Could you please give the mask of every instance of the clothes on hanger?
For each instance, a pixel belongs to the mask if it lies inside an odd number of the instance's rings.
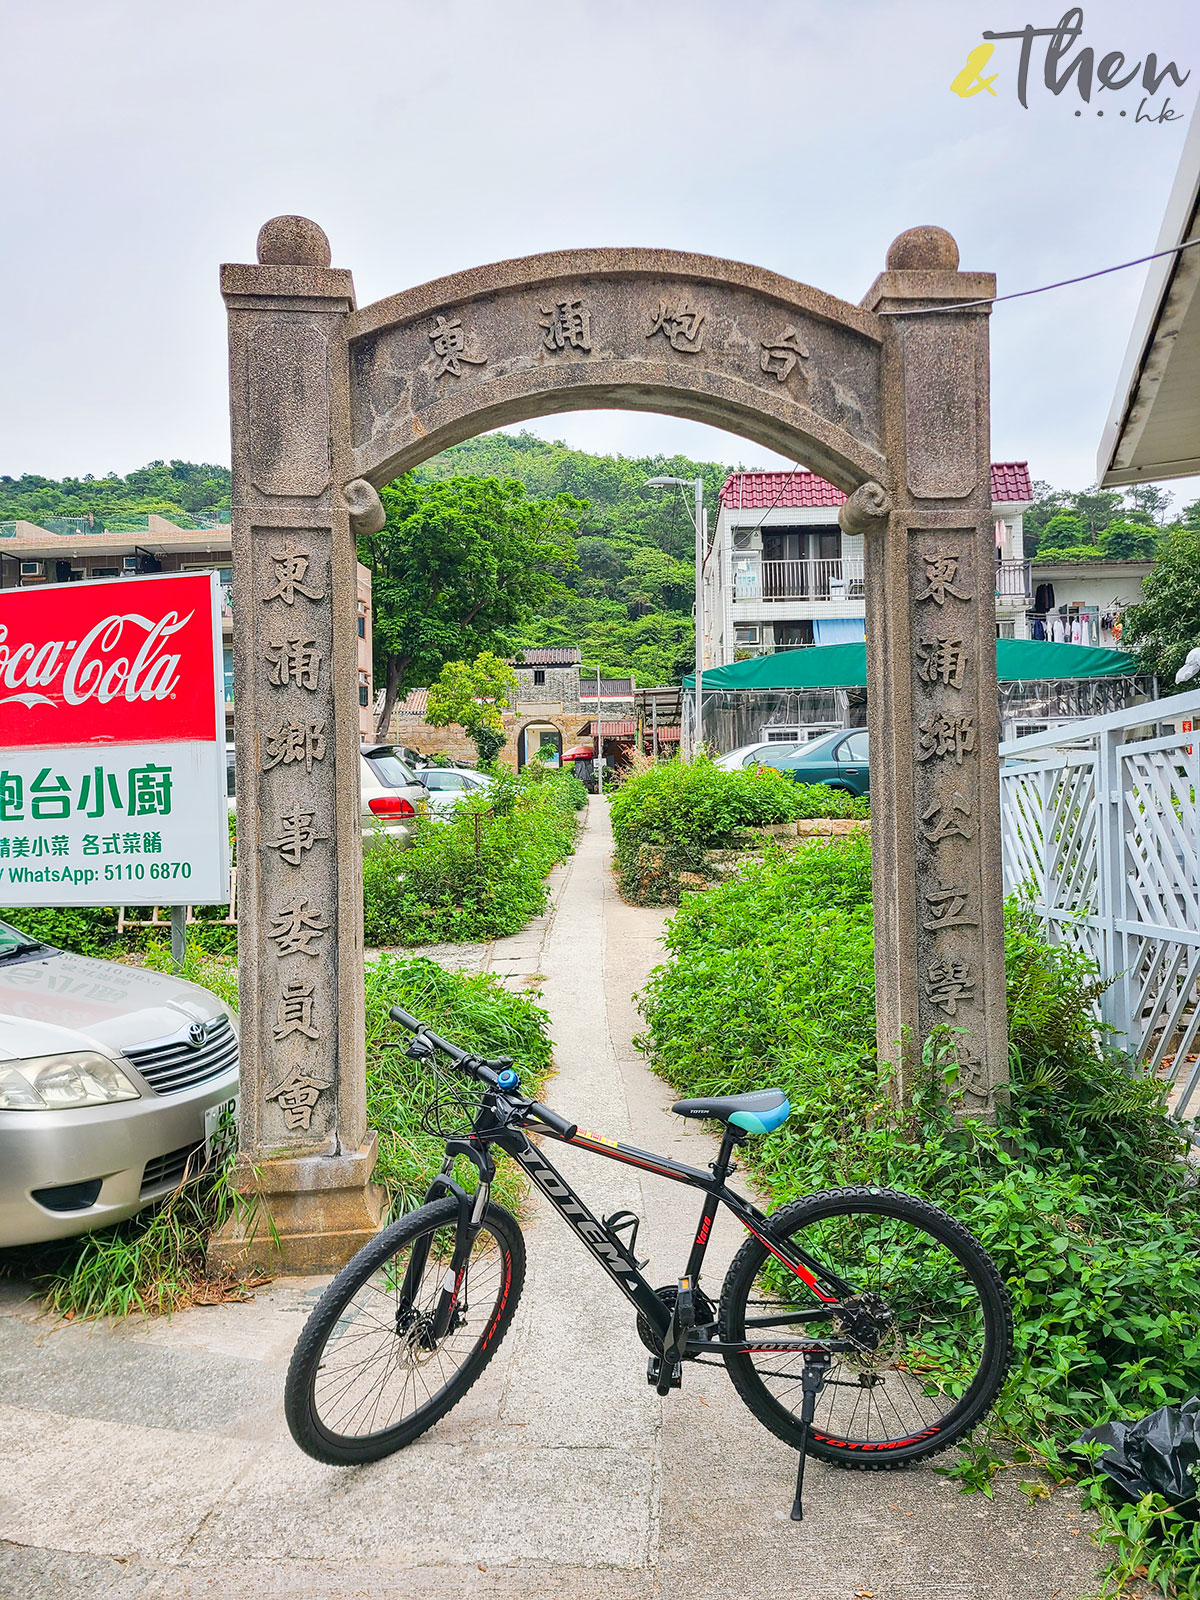
[[[1055,606],[1053,583],[1043,582],[1036,588],[1034,603],[1034,610],[1039,613],[1048,614],[1054,610]]]
[[[1033,619],[1032,628],[1032,638],[1035,640],[1044,641],[1046,637],[1046,629],[1043,617],[1038,616]]]

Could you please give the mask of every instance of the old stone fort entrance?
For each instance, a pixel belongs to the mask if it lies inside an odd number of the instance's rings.
[[[475,268],[357,309],[350,271],[333,267],[325,234],[304,217],[276,217],[260,231],[256,263],[221,269],[230,330],[234,585],[243,596],[234,643],[239,839],[239,936],[242,1032],[241,1185],[259,1190],[274,1221],[273,1263],[294,1270],[326,1270],[346,1259],[378,1225],[373,1140],[366,1123],[354,539],[383,526],[377,488],[457,441],[500,426],[571,409],[658,411],[711,424],[804,463],[847,492],[842,526],[865,536],[878,1033],[880,1056],[898,1063],[900,1089],[934,1029],[948,1029],[966,1110],[987,1114],[1003,1091],[1007,1062],[1000,850],[990,482],[988,317],[994,276],[959,270],[956,242],[941,229],[919,226],[899,236],[860,306],[749,265],[685,253],[631,249],[563,251]],[[230,1260],[264,1252],[267,1235],[235,1222],[215,1247]],[[297,639],[311,667],[297,679],[279,668]]]

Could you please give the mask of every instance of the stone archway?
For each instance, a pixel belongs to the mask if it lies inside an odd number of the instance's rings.
[[[914,228],[892,243],[885,268],[858,307],[761,269],[703,256],[652,250],[564,251],[476,268],[356,309],[350,272],[332,267],[325,234],[307,218],[277,217],[260,231],[257,264],[224,266],[221,285],[230,316],[234,587],[243,596],[235,642],[236,739],[254,758],[239,761],[239,912],[243,1029],[242,1157],[244,1182],[267,1195],[285,1267],[311,1271],[336,1264],[360,1244],[378,1220],[365,1109],[353,538],[383,526],[377,487],[454,442],[502,425],[575,408],[648,409],[706,422],[802,461],[848,492],[842,526],[867,535],[867,599],[879,1052],[899,1065],[899,1089],[935,1027],[952,1027],[966,1106],[988,1115],[1005,1081],[1007,1064],[1000,856],[989,442],[987,322],[993,275],[958,271],[957,245],[942,229]],[[282,677],[276,643],[301,636],[325,666],[315,685]],[[218,1251],[233,1259],[253,1249],[235,1227]]]

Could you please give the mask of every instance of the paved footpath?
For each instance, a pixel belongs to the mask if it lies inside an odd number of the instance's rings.
[[[719,1369],[686,1368],[683,1388],[661,1402],[645,1382],[645,1358],[626,1302],[538,1199],[527,1222],[530,1271],[518,1316],[497,1358],[464,1402],[418,1443],[383,1462],[349,1471],[316,1465],[292,1446],[280,1414],[283,1373],[296,1335],[324,1280],[280,1280],[247,1304],[196,1308],[167,1321],[95,1327],[52,1327],[14,1284],[0,1285],[0,1600],[440,1600],[636,1600],[659,1595],[698,1600],[852,1600],[869,1592],[877,1600],[1073,1600],[1095,1586],[1096,1554],[1068,1497],[1030,1507],[1006,1472],[993,1502],[961,1496],[927,1468],[899,1474],[847,1473],[811,1464],[803,1526],[788,1520],[795,1458],[750,1416]],[[664,914],[623,905],[609,878],[607,806],[593,799],[578,853],[555,877],[554,910],[516,939],[457,956],[464,966],[487,965],[517,986],[539,973],[553,1025],[559,1074],[548,1097],[584,1125],[704,1165],[715,1145],[706,1132],[668,1115],[669,1093],[643,1066],[632,1042],[639,1020],[631,999],[659,957]],[[684,1257],[699,1204],[687,1190],[557,1146],[551,1152],[597,1210],[630,1206],[644,1218],[640,1253],[652,1250],[651,1281],[673,1282]],[[714,1295],[740,1232],[726,1217],[717,1223],[706,1284]]]

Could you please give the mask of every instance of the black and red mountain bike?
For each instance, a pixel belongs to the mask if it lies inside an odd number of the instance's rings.
[[[647,1378],[662,1395],[679,1386],[684,1362],[723,1362],[740,1396],[764,1425],[800,1454],[793,1518],[799,1519],[805,1454],[852,1468],[896,1468],[932,1456],[970,1432],[992,1405],[1012,1357],[1010,1299],[993,1264],[969,1232],[933,1204],[892,1190],[845,1188],[810,1195],[767,1215],[727,1186],[736,1145],[782,1124],[790,1108],[781,1091],[681,1101],[672,1108],[681,1115],[720,1121],[725,1131],[717,1158],[707,1172],[582,1130],[553,1110],[522,1095],[512,1061],[469,1055],[396,1006],[390,1015],[413,1034],[406,1054],[427,1066],[435,1084],[429,1125],[446,1139],[445,1160],[421,1207],[384,1229],[333,1279],[303,1329],[290,1364],[284,1400],[289,1428],[300,1447],[319,1461],[347,1465],[376,1460],[410,1443],[450,1410],[483,1372],[512,1320],[524,1279],[526,1248],[516,1219],[490,1200],[494,1145],[514,1158],[636,1308],[638,1334],[650,1352]],[[686,1268],[676,1282],[655,1290],[642,1275],[635,1252],[639,1218],[629,1211],[598,1219],[528,1137],[531,1132],[698,1189],[705,1197]],[[721,1204],[748,1230],[714,1304],[699,1284],[711,1226]],[[471,1193],[452,1176],[460,1158],[474,1167],[478,1182]],[[484,1085],[481,1098],[463,1094],[464,1078]],[[447,1106],[457,1108],[462,1130],[448,1129]],[[442,1073],[437,1055],[452,1063],[457,1079]]]

